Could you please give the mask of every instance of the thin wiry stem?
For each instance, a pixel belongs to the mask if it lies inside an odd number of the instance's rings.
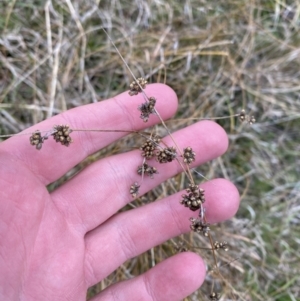
[[[204,176],[204,175],[199,172],[194,168],[190,170],[192,171],[198,175],[200,176],[207,181],[209,181],[209,179]]]
[[[176,121],[181,121],[198,120],[213,120],[228,119],[233,117],[237,117],[241,114],[239,113],[237,113],[237,114],[225,116],[219,117],[211,117],[195,118],[182,118],[176,119]],[[173,120],[169,120],[165,122],[171,122],[175,120]]]
[[[143,132],[128,130],[110,129],[75,129],[71,128],[72,132],[118,132],[132,134],[137,134],[142,136],[143,137],[148,138],[147,134],[148,135],[151,135],[151,133]],[[27,132],[23,133],[9,134],[4,135],[0,135],[0,138],[7,138],[15,136],[20,136],[31,135],[35,132]],[[43,130],[45,131],[40,131],[40,133],[46,133],[52,130]]]
[[[119,56],[132,76],[135,81],[138,85],[141,90],[144,97],[148,102],[149,98],[146,93],[142,86],[141,86],[139,82],[133,73],[125,60],[113,41],[109,35],[103,27],[103,30],[111,42],[113,46],[117,52]],[[172,135],[168,128],[164,122],[164,121],[155,107],[154,109],[155,113],[158,117],[160,119],[161,123],[167,132],[177,149],[181,156],[183,156],[182,152]]]
[[[102,129],[73,129],[72,127],[72,131],[75,132],[75,131],[80,132],[117,132],[130,133],[134,133],[138,134],[139,133],[138,131],[126,130],[109,129],[104,129],[106,130]]]

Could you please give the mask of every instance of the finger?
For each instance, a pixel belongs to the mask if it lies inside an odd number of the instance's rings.
[[[163,301],[168,300],[172,301],[181,300],[192,293],[200,287],[204,280],[205,276],[205,266],[202,260],[198,255],[188,252],[178,254],[160,263],[144,274],[129,280],[112,285],[98,295],[92,298],[91,301],[126,301],[130,300],[157,301]]]
[[[110,219],[102,225],[87,234],[85,239],[86,251],[86,266],[89,268],[87,272],[89,285],[93,285],[108,275],[127,260],[136,256],[155,246],[160,244],[171,238],[190,231],[190,223],[189,218],[197,216],[198,212],[193,212],[188,209],[179,203],[181,196],[184,192],[183,191],[164,199],[133,210],[127,211],[119,214]],[[239,195],[234,185],[230,182],[224,179],[215,179],[200,186],[205,189],[206,200],[204,204],[206,211],[206,216],[209,223],[213,223],[220,222],[232,217],[236,213],[239,203]],[[98,264],[104,260],[107,264],[104,266]]]
[[[96,227],[111,216],[130,201],[132,201],[132,197],[129,192],[130,186],[135,182],[141,183],[141,176],[137,174],[137,167],[142,164],[142,157],[139,151],[133,151],[128,153],[118,155],[107,158],[94,163],[53,193],[52,197],[59,210],[64,213],[66,217],[72,225],[77,225],[84,233]],[[199,165],[223,154],[227,148],[228,142],[227,136],[225,132],[220,126],[213,122],[209,121],[202,121],[179,131],[172,135],[181,149],[190,146],[196,151],[196,160],[194,165]],[[160,164],[154,160],[150,160],[149,165],[156,167],[159,173],[152,179],[145,177],[140,189],[141,194],[145,193],[158,185],[162,182],[182,171],[182,168],[177,161],[165,164]],[[162,139],[169,145],[174,145],[170,137]]]
[[[29,136],[25,135],[13,137],[0,144],[2,149],[12,154],[25,164],[46,184],[53,182],[89,155],[126,135],[126,133],[114,132],[115,133],[99,132],[78,132],[74,131],[71,135],[74,142],[68,147],[62,146],[51,139],[45,140],[42,150],[38,151],[34,147],[30,146],[29,140]],[[144,129],[159,122],[159,118],[152,114],[146,124],[140,117],[140,113],[137,109],[139,105],[145,102],[142,94],[134,96],[130,96],[127,91],[113,98],[94,104],[90,104],[67,111],[48,120],[42,122],[26,130],[27,134],[36,130],[44,131],[51,130],[54,125],[67,124],[73,129],[101,129],[108,130],[112,129],[133,131]],[[154,84],[148,85],[145,90],[148,96],[154,96],[157,100],[156,107],[162,118],[166,119],[171,117],[176,112],[177,106],[177,96],[171,88],[162,84]]]

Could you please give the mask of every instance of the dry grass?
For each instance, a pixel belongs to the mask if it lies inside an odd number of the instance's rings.
[[[132,78],[105,35],[101,30],[101,26],[105,27],[137,77],[144,76],[150,82],[165,82],[175,90],[180,100],[180,105],[176,121],[168,122],[171,131],[191,123],[191,118],[205,118],[236,114],[243,108],[255,115],[258,122],[250,128],[237,124],[234,118],[219,121],[230,136],[230,148],[225,156],[197,169],[207,178],[224,177],[234,182],[242,196],[242,205],[236,217],[230,221],[217,227],[215,232],[232,245],[231,251],[222,260],[222,271],[228,282],[221,300],[228,300],[234,291],[237,300],[299,300],[300,290],[299,244],[300,222],[299,188],[300,162],[299,158],[300,76],[300,3],[282,0],[270,1],[255,0],[204,1],[189,0],[183,1],[136,1],[25,0],[1,0],[0,9],[0,134],[16,133],[29,126],[72,107],[102,100],[127,90]],[[117,280],[133,277],[172,254],[174,243],[183,240],[189,245],[202,246],[207,243],[197,236],[188,235],[168,242],[126,263],[109,277],[88,291],[90,296]],[[151,201],[183,188],[184,178],[178,176],[150,193],[138,202]],[[75,169],[80,169],[100,157],[126,150],[134,145],[124,139],[91,157]],[[188,300],[204,300],[205,287],[195,294]],[[49,188],[54,188],[73,174],[75,170]]]

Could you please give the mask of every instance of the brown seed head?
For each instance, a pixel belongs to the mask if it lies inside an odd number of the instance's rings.
[[[54,126],[54,131],[52,135],[53,136],[55,141],[58,142],[59,142],[63,145],[68,146],[73,142],[72,138],[70,136],[71,131],[72,133],[72,129],[70,129],[69,125],[58,125]]]
[[[147,122],[149,118],[150,114],[155,114],[155,109],[154,109],[156,101],[157,100],[153,97],[150,97],[148,101],[140,105],[138,108],[141,112],[140,118],[145,122]]]
[[[191,147],[188,147],[183,150],[184,151],[183,156],[184,163],[189,164],[190,164],[195,161],[195,155],[196,155],[194,151],[193,151]]]
[[[46,136],[42,136],[40,131],[38,130],[34,132],[30,137],[30,144],[37,147],[35,148],[38,150],[40,150],[41,149],[44,142],[48,137]]]
[[[157,152],[156,156],[159,163],[166,163],[171,162],[176,158],[177,154],[175,147],[167,147]]]
[[[220,294],[218,293],[213,292],[209,295],[209,299],[212,301],[216,301],[220,299]]]
[[[214,245],[214,249],[217,250],[221,249],[225,251],[228,251],[229,250],[228,243],[225,241],[224,241],[220,243],[217,241],[215,241]]]
[[[136,198],[139,193],[139,190],[140,186],[136,181],[133,185],[131,185],[130,189],[130,193],[134,199],[135,198]]]
[[[255,123],[256,121],[254,116],[247,115],[245,112],[245,110],[242,110],[238,116],[240,121],[242,122],[246,121],[247,123],[251,125]]]
[[[130,87],[129,95],[131,96],[136,95],[140,92],[142,92],[141,86],[144,89],[146,87],[147,81],[145,79],[141,77],[142,78],[137,78],[137,81],[134,81],[131,83],[129,89]]]
[[[199,210],[201,206],[205,201],[205,199],[204,190],[197,185],[191,184],[189,184],[189,188],[186,189],[187,194],[183,194],[180,203],[187,207],[193,211]]]
[[[196,218],[190,218],[191,224],[190,226],[191,230],[197,233],[202,234],[207,237],[208,235],[209,230],[210,232],[209,224],[208,224],[204,222],[200,219],[199,218],[195,219]]]
[[[161,140],[160,137],[156,136],[151,139],[147,139],[145,143],[140,148],[140,149],[142,152],[142,156],[146,158],[147,159],[151,159],[154,155],[154,153],[158,144],[160,141]]]
[[[141,166],[139,166],[137,171],[139,175],[145,174],[149,176],[151,177],[149,178],[153,178],[153,175],[158,173],[156,168],[151,166],[146,163],[145,163]]]

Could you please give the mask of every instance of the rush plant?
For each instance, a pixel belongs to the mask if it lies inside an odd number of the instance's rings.
[[[195,145],[187,145],[180,148],[170,129],[162,118],[156,106],[162,100],[155,95],[148,95],[146,91],[146,87],[148,83],[145,78],[135,76],[134,74],[113,41],[108,34],[105,29],[103,29],[124,64],[132,76],[133,80],[129,87],[129,95],[132,97],[142,94],[144,100],[132,114],[139,114],[142,121],[146,123],[155,116],[159,119],[160,126],[164,129],[167,134],[164,138],[159,135],[159,126],[150,127],[147,131],[127,130],[115,128],[113,129],[104,129],[74,128],[72,124],[53,124],[52,128],[42,131],[38,129],[31,133],[20,133],[13,136],[28,135],[28,148],[31,144],[38,152],[47,152],[47,141],[52,138],[62,147],[68,147],[72,148],[72,142],[77,138],[75,133],[84,132],[121,132],[129,134],[133,134],[133,137],[139,137],[142,143],[136,147],[139,150],[140,164],[131,168],[136,171],[138,179],[128,187],[128,194],[129,192],[134,200],[141,196],[140,189],[145,182],[155,178],[162,168],[168,168],[168,164],[175,161],[180,167],[187,180],[184,194],[177,201],[192,212],[197,212],[197,217],[190,217],[190,229],[194,235],[199,235],[207,239],[209,247],[203,247],[201,251],[210,252],[211,256],[208,274],[210,278],[211,287],[207,298],[214,301],[219,300],[222,294],[222,284],[225,281],[221,269],[222,266],[219,261],[219,252],[226,252],[230,250],[230,242],[225,241],[219,242],[215,239],[214,231],[207,218],[205,202],[205,190],[197,182],[194,174],[198,175],[191,166],[196,160],[197,154],[194,150]],[[227,117],[230,118],[237,117],[241,122],[245,122],[251,125],[255,122],[255,117],[248,115],[243,109],[241,112]],[[176,249],[181,252],[189,250],[197,252],[200,251],[192,245],[184,246],[182,241],[182,246]],[[13,135],[2,135],[1,137],[8,137]],[[165,142],[168,137],[170,142]],[[220,119],[226,118],[222,115]],[[213,117],[214,120],[219,118]],[[175,118],[172,122],[176,122]]]

